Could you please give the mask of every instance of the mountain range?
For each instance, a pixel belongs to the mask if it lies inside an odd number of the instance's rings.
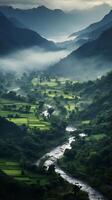
[[[57,49],[54,43],[49,41],[42,37],[37,33],[33,31],[26,28],[20,28],[16,26],[15,25],[12,21],[13,20],[8,19],[6,16],[1,13],[0,14],[0,49],[0,54],[5,54],[10,52],[16,50],[27,48],[35,46],[40,47],[47,49],[53,50]],[[16,24],[16,21],[15,22]]]
[[[71,37],[78,37],[74,40],[70,41],[72,46],[77,45],[78,49],[73,51],[70,55],[62,60],[58,63],[48,69],[49,72],[55,74],[67,76],[73,76],[74,78],[81,79],[95,78],[101,75],[105,72],[111,69],[111,64],[112,56],[111,58],[112,46],[112,10],[104,17],[98,22],[93,24],[79,32],[72,34]],[[35,46],[42,47],[46,49],[54,50],[58,49],[54,43],[45,39],[36,32],[26,27],[29,26],[26,22],[28,22],[28,16],[30,24],[34,17],[35,12],[35,23],[38,20],[42,27],[48,29],[53,36],[52,29],[55,24],[49,29],[47,27],[53,24],[46,24],[46,27],[43,26],[43,22],[41,25],[41,19],[43,19],[43,13],[50,19],[53,23],[51,16],[53,17],[55,12],[55,17],[56,23],[59,19],[62,23],[60,16],[68,16],[68,13],[64,13],[63,11],[59,10],[51,10],[43,6],[38,8],[27,10],[14,9],[11,7],[0,7],[5,14],[0,13],[0,24],[1,28],[0,33],[0,54],[3,54],[12,51],[31,47]],[[37,23],[36,29],[40,30]],[[69,14],[73,16],[73,12]],[[64,47],[61,43],[60,47]],[[40,17],[36,18],[38,14]],[[54,28],[53,32],[54,31],[57,33]],[[67,23],[66,19],[65,23]],[[53,18],[54,21],[54,16]],[[64,23],[63,25],[64,28]],[[69,41],[68,42],[69,45]]]
[[[100,20],[108,11],[109,13],[110,8],[108,5],[104,4],[99,6],[89,9],[91,10],[74,10],[71,12],[65,12],[59,9],[52,10],[43,6],[26,10],[16,9],[12,7],[6,6],[2,6],[0,7],[0,11],[4,14],[9,18],[13,18],[17,19],[20,23],[20,24],[24,24],[24,26],[31,29],[35,31],[41,35],[48,38],[52,38],[52,37],[60,35],[62,36],[66,34],[66,35],[85,27],[93,22]]]
[[[74,50],[81,46],[89,41],[91,41],[97,39],[103,32],[111,27],[112,27],[112,11],[109,12],[109,13],[104,16],[101,20],[95,23],[94,23],[83,29],[70,35],[67,40],[68,41],[66,41],[59,43],[58,44],[59,48],[61,45],[61,47]]]
[[[94,23],[87,27],[87,28],[80,31],[72,34],[70,37],[78,36],[78,38],[85,39],[94,39],[98,38],[101,34],[102,33],[107,29],[111,27],[112,25],[112,10],[106,15],[105,15],[101,21]]]
[[[62,60],[54,66],[49,69],[50,71],[51,72],[59,75],[70,76],[71,76],[78,79],[88,79],[96,78],[99,74],[99,76],[103,74],[105,72],[111,69],[112,67],[111,63],[112,59],[112,27],[105,31],[95,40],[88,42],[80,47],[75,51],[74,51],[67,57]]]

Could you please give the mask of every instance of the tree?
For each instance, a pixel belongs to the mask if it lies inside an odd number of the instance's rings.
[[[44,101],[39,101],[38,106],[39,112],[42,112],[44,105]]]

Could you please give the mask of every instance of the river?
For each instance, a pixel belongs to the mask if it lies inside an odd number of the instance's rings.
[[[88,193],[89,197],[90,200],[106,200],[100,193],[87,184],[85,182],[73,177],[69,175],[60,168],[57,164],[57,160],[63,157],[63,155],[66,149],[71,149],[71,147],[72,149],[71,144],[74,140],[75,142],[75,138],[70,136],[68,140],[68,142],[64,143],[64,144],[57,147],[50,152],[46,154],[40,159],[37,161],[36,165],[39,166],[41,162],[41,161],[45,159],[45,160],[43,165],[48,169],[53,163],[55,166],[55,172],[60,175],[63,179],[72,184],[75,185],[81,186],[81,190],[82,190]]]

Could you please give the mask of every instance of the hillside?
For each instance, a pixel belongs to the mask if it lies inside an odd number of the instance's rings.
[[[50,72],[53,73],[59,74],[60,75],[71,76],[78,79],[88,79],[94,78],[98,76],[111,69],[111,62],[112,56],[111,58],[112,46],[112,27],[101,34],[101,36],[97,39],[93,41],[89,42],[85,44],[75,51],[70,54],[69,56],[62,60],[54,66],[50,68]],[[92,72],[92,77],[91,75]]]
[[[107,199],[112,200],[112,178],[111,174],[112,170],[112,161],[111,157],[112,147],[112,125],[111,121],[112,117],[112,88],[111,84],[112,80],[112,72],[105,76],[100,79],[94,82],[83,83],[79,90],[82,95],[87,101],[87,97],[88,98],[92,99],[92,103],[80,112],[74,116],[74,120],[78,120],[80,124],[78,131],[86,134],[86,138],[82,138],[76,137],[76,142],[72,146],[72,151],[66,151],[64,158],[60,162],[61,167],[62,167],[72,175],[76,177],[77,176],[84,180],[88,182],[92,185],[100,190],[107,198]]]
[[[23,28],[19,28],[14,25],[10,20],[1,13],[0,14],[0,28],[1,26],[0,33],[0,54],[4,54],[15,50],[22,49],[35,46],[42,47],[46,49],[56,49],[55,45],[52,42],[48,41],[40,36],[40,35],[33,31],[28,29]]]
[[[79,115],[79,117],[83,119],[87,119],[89,118],[93,119],[102,114],[105,113],[105,117],[109,112],[111,115],[112,99],[112,89],[111,85],[112,81],[112,72],[110,72],[106,75],[108,76],[102,76],[101,79],[97,79],[97,80],[93,82],[91,81],[86,83],[86,82],[81,84],[77,84],[78,89],[80,86],[80,94],[82,97],[82,98],[90,100],[90,103],[92,98],[92,103],[87,107],[85,111],[81,111]]]
[[[88,194],[80,190],[79,186],[73,186],[61,178],[59,174],[55,174],[53,165],[52,164],[46,172],[44,165],[37,167],[36,164],[39,158],[46,153],[58,146],[59,146],[66,142],[68,137],[65,131],[66,124],[62,111],[64,107],[60,108],[59,116],[55,116],[51,118],[45,118],[45,116],[42,116],[42,110],[47,109],[48,102],[54,101],[53,108],[55,104],[55,98],[53,96],[41,95],[40,92],[45,90],[45,92],[57,87],[63,88],[65,84],[64,80],[61,80],[59,86],[57,84],[54,80],[50,79],[50,77],[40,73],[40,77],[37,71],[29,74],[24,73],[21,78],[16,75],[12,73],[6,73],[2,72],[0,79],[0,117],[0,139],[0,199],[5,200],[15,200],[13,199],[21,200],[25,199],[32,200],[38,199],[39,200],[47,200],[51,199],[56,200],[62,200],[70,198],[71,200],[75,199],[80,200],[88,200]],[[20,95],[12,89],[12,93],[8,88],[13,88],[10,86],[20,84],[21,89],[24,90],[24,94],[26,93],[28,94],[24,96]],[[68,95],[65,95],[66,101],[60,97],[60,90],[58,99],[57,104],[58,106],[60,101],[66,103]],[[40,121],[42,118],[46,125],[49,124],[50,126],[46,128],[43,123],[40,126]],[[39,83],[43,85],[39,86]],[[48,92],[48,95],[52,94]],[[26,116],[26,122],[24,121]],[[20,123],[17,123],[18,119]],[[12,120],[15,118],[15,121]],[[34,77],[38,77],[37,79]],[[39,88],[39,90],[35,89]],[[23,109],[25,108],[29,110]],[[33,123],[31,127],[31,123]]]
[[[35,141],[31,136],[28,136],[27,131],[25,128],[26,127],[21,128],[16,126],[15,124],[11,123],[5,119],[0,117],[0,144],[1,148],[0,155],[1,158],[12,159],[20,160],[24,157],[26,159],[28,159],[28,157],[34,159],[36,159],[35,150],[39,149],[38,148],[38,144]],[[34,148],[30,149],[29,148],[30,146]],[[28,156],[30,155],[31,157]],[[4,150],[5,148],[5,152]]]
[[[111,10],[108,14],[103,17],[103,19],[98,22],[92,24],[86,28],[78,32],[72,34],[70,37],[77,36],[79,37],[77,38],[83,38],[81,39],[85,38],[90,39],[95,39],[102,34],[105,30],[110,28],[112,25],[112,12]]]
[[[73,27],[74,27],[73,23],[72,14],[68,14],[64,13],[64,11],[58,9],[52,10],[44,6],[39,6],[41,7],[25,10],[18,9],[14,9],[11,7],[2,7],[1,5],[0,10],[0,11],[4,13],[7,17],[12,18],[12,17],[17,19],[27,27],[37,32],[45,37],[50,37],[53,35],[57,36],[61,31],[64,35],[68,28],[73,30],[72,26]]]
[[[97,39],[103,32],[112,27],[112,11],[109,11],[109,13],[103,17],[104,18],[99,21],[90,25],[83,29],[70,35],[67,40],[68,41],[65,41],[61,43],[59,43],[59,46],[63,46],[62,47],[74,50],[78,48],[84,44],[90,41]]]

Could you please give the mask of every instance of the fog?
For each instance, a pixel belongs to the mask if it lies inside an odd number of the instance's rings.
[[[105,58],[101,56],[96,56],[88,58],[77,58],[75,55],[73,58],[70,56],[66,59],[62,60],[57,64],[51,67],[50,66],[49,72],[56,75],[61,76],[68,77],[71,79],[73,79],[79,81],[83,81],[94,80],[97,78],[99,78],[104,75],[108,72],[112,70],[112,65],[110,60],[110,62]]]
[[[69,54],[70,54],[70,51],[65,50],[57,51],[52,52],[43,50],[44,49],[36,48],[32,48],[30,49],[22,50],[17,52],[0,58],[0,69],[1,69],[7,72],[9,70],[17,73],[21,73],[34,70],[41,71],[48,69],[48,72],[51,73],[68,77],[73,79],[82,81],[87,80],[93,80],[97,78],[97,77],[101,77],[104,73],[105,74],[112,69],[112,67],[111,63],[106,61],[106,60],[101,57],[94,57],[90,59],[77,59],[76,57],[74,61],[74,59],[72,60],[69,56],[69,60],[63,59],[65,57]],[[60,64],[58,62],[61,60]]]
[[[60,35],[48,38],[47,39],[54,42],[55,43],[60,43],[70,41],[74,41],[72,40],[76,39],[77,36],[70,36],[67,34],[63,35],[65,34],[61,35]]]
[[[31,70],[35,69],[40,70],[44,70],[51,65],[52,65],[60,61],[60,59],[61,59],[67,56],[70,52],[66,50],[56,51],[52,52],[43,50],[44,49],[35,48],[31,48],[33,49],[29,49],[18,51],[15,53],[0,58],[0,69],[5,70],[11,70],[17,72],[23,72],[27,70]]]

